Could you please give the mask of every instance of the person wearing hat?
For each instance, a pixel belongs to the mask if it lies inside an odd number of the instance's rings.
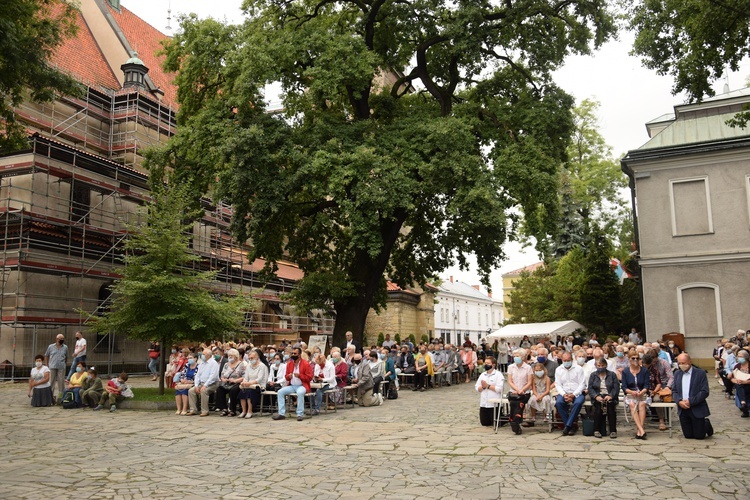
[[[97,375],[96,367],[92,366],[88,370],[89,377],[84,380],[81,393],[81,401],[82,407],[90,407],[92,408],[96,406],[104,391],[102,380]]]

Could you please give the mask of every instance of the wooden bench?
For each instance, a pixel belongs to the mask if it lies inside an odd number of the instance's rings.
[[[652,408],[662,408],[667,410],[665,413],[665,417],[667,428],[669,432],[669,437],[671,438],[673,434],[673,409],[676,409],[677,404],[673,402],[654,402],[647,407]],[[629,424],[629,409],[623,400],[617,404],[623,409],[623,413],[626,420]],[[588,399],[584,403],[584,407],[592,407],[593,403]]]

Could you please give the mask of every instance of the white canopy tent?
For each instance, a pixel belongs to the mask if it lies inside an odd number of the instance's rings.
[[[498,339],[503,339],[509,342],[513,342],[520,341],[524,336],[528,336],[532,340],[539,340],[540,338],[549,336],[551,340],[555,341],[559,335],[567,335],[572,334],[576,329],[585,330],[587,329],[578,322],[571,320],[561,321],[537,323],[517,324],[508,325],[500,329],[494,331],[487,335],[486,339],[491,342]]]

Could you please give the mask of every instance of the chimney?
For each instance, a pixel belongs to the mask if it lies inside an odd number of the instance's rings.
[[[487,294],[489,298],[492,298],[492,292],[490,291],[488,291]]]
[[[472,288],[478,291],[482,291],[480,289],[480,285],[472,285]]]
[[[453,283],[453,277],[451,274],[450,279],[450,283]]]

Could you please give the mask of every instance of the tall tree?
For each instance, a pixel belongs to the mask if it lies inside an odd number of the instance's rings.
[[[750,2],[746,0],[642,0],[632,4],[629,14],[631,27],[637,33],[634,45],[634,53],[642,57],[645,66],[663,75],[670,75],[674,80],[673,93],[687,92],[689,100],[700,100],[706,96],[713,96],[712,83],[721,77],[727,67],[736,72],[742,59],[750,55]],[[745,127],[750,116],[750,110],[736,116],[735,124]]]
[[[160,389],[163,394],[164,387],[163,373],[165,361],[165,347],[179,341],[197,341],[218,338],[225,334],[240,331],[243,317],[243,309],[251,305],[242,297],[216,297],[209,290],[214,281],[214,273],[196,271],[193,264],[201,258],[192,252],[189,245],[191,222],[201,212],[190,209],[189,199],[183,189],[153,186],[153,202],[147,205],[146,222],[141,226],[131,227],[124,246],[125,252],[123,275],[112,287],[113,301],[110,310],[101,317],[92,316],[93,330],[101,333],[116,332],[139,340],[159,340],[161,344]]]
[[[27,98],[37,102],[45,102],[54,100],[56,93],[75,94],[81,91],[75,80],[51,66],[49,60],[55,49],[68,37],[74,36],[76,29],[75,19],[76,7],[73,2],[62,0],[4,0],[0,9],[0,155],[26,146],[26,135],[24,127],[17,122],[13,109]]]
[[[627,186],[626,177],[622,172],[618,162],[613,158],[611,149],[599,131],[597,111],[600,105],[596,100],[584,99],[574,110],[574,128],[568,150],[568,159],[562,168],[560,195],[562,211],[561,223],[550,244],[553,255],[558,258],[566,254],[573,248],[579,246],[585,247],[590,241],[590,234],[594,226],[604,230],[611,242],[617,242],[619,234],[622,209],[626,207],[626,202],[620,193]]]
[[[590,328],[595,328],[604,333],[612,331],[619,320],[620,310],[619,284],[610,263],[610,258],[612,254],[612,246],[603,232],[596,228],[592,233],[592,237],[587,249],[583,283],[581,289],[581,322]]]
[[[497,2],[486,0],[429,0],[410,2],[394,0],[246,0],[247,20],[242,26],[227,26],[210,20],[182,19],[182,31],[166,46],[167,69],[178,72],[181,129],[160,156],[197,194],[212,190],[235,206],[234,230],[240,238],[252,240],[254,256],[267,258],[269,275],[279,258],[293,258],[306,273],[293,295],[303,307],[334,305],[337,315],[333,341],[339,343],[348,329],[361,339],[368,309],[385,304],[385,275],[402,286],[420,282],[455,263],[465,268],[467,255],[474,252],[484,284],[503,257],[502,243],[519,236],[519,213],[524,213],[529,234],[550,233],[557,211],[558,170],[565,157],[572,126],[572,98],[555,86],[550,75],[570,53],[587,53],[610,37],[616,27],[604,0]],[[262,93],[263,84],[276,81],[282,85],[283,113],[269,115]]]

